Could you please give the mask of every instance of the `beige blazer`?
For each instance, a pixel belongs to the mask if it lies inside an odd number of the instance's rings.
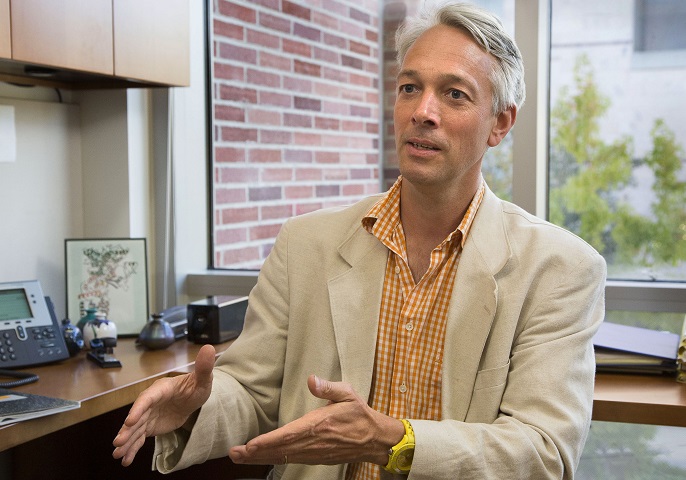
[[[605,262],[601,256],[578,237],[503,201],[487,190],[465,245],[454,286],[445,341],[441,422],[410,419],[416,434],[416,450],[409,479],[536,479],[573,477],[590,424],[594,376],[592,337],[604,315]],[[387,251],[377,239],[362,228],[360,220],[379,196],[372,197],[350,207],[324,210],[292,219],[284,225],[253,289],[242,335],[217,361],[211,398],[203,407],[190,435],[181,431],[156,438],[155,467],[164,473],[227,454],[229,446],[245,443],[249,438],[291,421],[324,404],[307,391],[306,377],[313,373],[330,380],[349,382],[363,398],[370,394],[379,313]],[[288,465],[274,467],[272,479],[344,479],[345,466]]]

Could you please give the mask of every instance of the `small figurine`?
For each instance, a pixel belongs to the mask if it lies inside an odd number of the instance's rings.
[[[84,339],[81,330],[76,326],[71,323],[70,319],[66,318],[62,320],[61,328],[63,337],[64,337],[66,346],[70,356],[74,356],[80,352],[84,347]]]

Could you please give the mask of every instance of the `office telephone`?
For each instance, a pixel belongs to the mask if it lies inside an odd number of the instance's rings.
[[[48,297],[44,297],[40,283],[36,280],[18,282],[0,283],[0,369],[9,369],[60,361],[68,358],[69,354],[52,303]]]

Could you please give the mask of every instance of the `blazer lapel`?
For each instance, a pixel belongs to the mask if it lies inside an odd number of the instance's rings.
[[[350,383],[358,394],[367,399],[370,393],[373,371],[380,306],[387,258],[387,249],[372,235],[360,227],[339,247],[339,252],[344,262],[340,270],[334,273],[328,282],[331,311],[342,373],[342,380]]]
[[[504,226],[500,201],[488,188],[470,231],[459,263],[448,314],[448,321],[444,351],[442,402],[443,418],[464,420],[468,411],[475,381],[483,351],[496,312],[498,288],[496,275],[512,256]]]

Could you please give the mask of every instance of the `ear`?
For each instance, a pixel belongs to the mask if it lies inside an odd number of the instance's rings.
[[[488,144],[491,148],[497,146],[503,139],[514,125],[517,113],[517,106],[513,106],[502,112],[496,117],[495,122],[488,139]]]

